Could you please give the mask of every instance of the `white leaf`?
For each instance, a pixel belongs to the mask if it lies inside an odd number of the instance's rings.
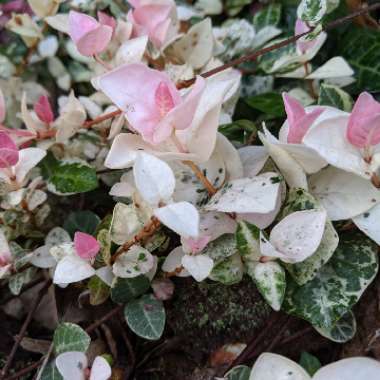
[[[66,243],[62,243],[57,245],[50,248],[50,254],[58,261],[67,256],[74,256],[76,255],[76,251],[74,245],[74,243],[70,242]]]
[[[112,370],[106,359],[101,356],[97,356],[95,359],[91,368],[90,380],[107,380],[111,377],[112,373]]]
[[[376,360],[370,358],[364,357],[353,357],[351,358],[343,359],[325,366],[318,370],[314,375],[313,380],[374,380],[380,378],[380,362]]]
[[[115,276],[114,275],[112,271],[112,268],[108,266],[104,266],[96,270],[96,275],[106,284],[110,287],[111,287]]]
[[[182,267],[182,259],[185,255],[185,254],[181,246],[179,246],[170,252],[168,256],[166,257],[164,262],[162,266],[162,270],[165,272],[171,273],[176,272],[176,276],[181,277],[186,277],[190,276],[189,272],[185,269],[181,269],[177,274],[177,270]]]
[[[261,146],[248,146],[239,149],[238,151],[243,165],[244,177],[253,177],[257,175],[261,171],[269,157],[269,155],[265,147]]]
[[[36,148],[26,148],[19,151],[19,162],[15,165],[14,169],[16,176],[17,182],[22,183],[26,176],[32,168],[36,166],[46,155],[46,151],[42,149]]]
[[[205,208],[207,210],[214,211],[245,213],[267,213],[275,209],[277,199],[280,188],[280,183],[281,181],[279,175],[275,173],[264,173],[264,174],[251,178],[246,178],[234,180],[229,182],[213,196]]]
[[[117,67],[126,64],[137,63],[141,61],[147,46],[148,40],[148,36],[143,36],[135,38],[126,41],[121,45],[117,52],[115,56],[115,66]]]
[[[85,374],[84,370],[88,367],[88,362],[87,358],[85,354],[81,352],[66,352],[59,355],[55,360],[55,364],[59,372],[62,376],[64,380],[85,380]]]
[[[81,281],[85,279],[89,278],[95,275],[95,271],[93,267],[87,262],[79,257],[75,255],[68,255],[59,261],[55,270],[54,277],[54,284],[68,284]]]
[[[307,373],[302,367],[293,361],[287,358],[280,355],[269,353],[262,353],[256,361],[253,367],[250,375],[249,380],[311,380],[310,376]],[[325,379],[328,380],[339,380],[337,379]]]
[[[308,76],[307,75],[306,79],[322,79],[329,78],[344,77],[348,77],[354,75],[354,71],[352,69],[346,61],[346,60],[341,57],[333,57],[320,67]]]
[[[137,245],[133,245],[129,250],[125,252],[118,256],[113,266],[113,272],[115,276],[123,278],[131,278],[136,277],[142,274],[145,274],[151,270],[154,264],[154,259],[150,252],[144,248]]]
[[[333,221],[350,219],[363,213],[375,205],[380,202],[380,191],[374,187],[371,182],[356,175],[330,166],[324,170],[312,176],[309,183],[311,192],[321,203],[327,211],[329,218]]]
[[[380,204],[378,204],[366,212],[353,218],[352,220],[357,227],[364,233],[373,240],[380,246],[380,222],[379,224],[380,216]]]
[[[138,153],[133,169],[134,177],[137,188],[144,200],[153,206],[157,206],[161,201],[166,202],[171,198],[175,187],[175,178],[173,172],[167,163],[147,153]]]
[[[39,268],[53,268],[57,263],[57,262],[50,253],[50,246],[46,245],[45,245],[36,249],[32,252],[32,256],[30,260],[30,263],[35,266]]]
[[[52,35],[51,35],[42,40],[38,45],[38,51],[41,57],[50,57],[55,55],[58,49],[58,40],[56,36]]]
[[[199,214],[197,209],[191,204],[187,202],[177,202],[154,210],[154,214],[162,223],[175,232],[181,236],[186,237],[197,237],[199,233]]]
[[[213,260],[209,257],[205,255],[198,255],[192,256],[188,255],[184,255],[182,259],[182,265],[190,274],[196,281],[200,282],[207,278],[210,274],[213,268],[214,264]]]
[[[323,210],[317,210],[313,210],[297,211],[287,216],[278,223],[272,230],[270,236],[270,242],[275,248],[278,251],[286,256],[281,259],[285,262],[292,263],[304,261],[308,257],[312,255],[317,249],[321,241],[324,232],[327,213]]]
[[[69,17],[68,13],[59,13],[54,16],[49,16],[44,19],[48,25],[52,27],[52,28],[64,33],[68,34],[69,32]]]
[[[45,239],[45,244],[51,246],[60,244],[64,243],[68,243],[71,242],[71,238],[68,232],[62,228],[60,227],[56,227],[52,229],[51,229],[47,235]]]

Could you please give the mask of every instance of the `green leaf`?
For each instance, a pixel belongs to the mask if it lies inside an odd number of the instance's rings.
[[[208,276],[211,280],[219,282],[225,285],[230,285],[235,284],[241,281],[243,277],[244,271],[243,265],[239,254],[236,253],[223,261],[214,266],[210,275]]]
[[[295,44],[291,44],[275,50],[266,54],[259,58],[259,66],[265,73],[270,74],[276,73],[277,74],[284,73],[295,70],[296,68],[300,66],[299,60]],[[272,43],[277,43],[285,40],[283,39],[278,39],[271,42]]]
[[[242,257],[245,262],[258,262],[261,256],[259,239],[260,235],[260,229],[254,225],[244,221],[240,221],[235,234],[237,247]]]
[[[340,318],[334,325],[329,328],[324,328],[314,327],[316,331],[326,338],[338,343],[344,343],[350,340],[355,336],[357,325],[355,317],[352,311],[349,311]]]
[[[8,285],[10,290],[13,295],[19,295],[24,285],[28,284],[28,283],[37,278],[36,277],[37,273],[37,269],[34,267],[30,267],[25,270],[10,277]]]
[[[307,352],[303,351],[300,358],[299,364],[307,371],[310,376],[313,376],[317,371],[317,370],[321,368],[321,364],[318,358],[312,355]]]
[[[243,365],[240,365],[233,368],[225,374],[225,376],[226,380],[249,380],[250,375],[251,371],[251,368]]]
[[[310,23],[315,24],[319,22],[327,12],[327,0],[302,0],[298,7],[297,11],[297,15],[301,20],[306,21]]]
[[[356,28],[351,26],[338,45],[342,47],[341,54],[348,62],[354,70],[356,81],[354,85],[357,92],[365,91],[374,92],[380,91],[380,32],[375,30],[363,28]]]
[[[375,277],[378,269],[377,245],[361,233],[349,233],[341,236],[338,248],[328,264],[324,265],[313,280],[299,287],[293,280],[288,281],[286,294],[283,306],[286,312],[300,317],[308,321],[315,326],[329,329],[352,308]]]
[[[317,250],[313,255],[302,262],[293,264],[285,264],[288,271],[299,285],[302,285],[313,279],[317,274],[319,269],[330,260],[338,245],[339,239],[337,232],[335,230],[333,225],[330,220],[327,219],[324,233],[320,244]],[[317,200],[310,194],[306,190],[294,188],[289,191],[287,201],[282,212],[281,219],[290,214],[297,211],[316,209],[321,207]]]
[[[218,130],[221,133],[226,136],[229,140],[236,141],[244,143],[251,137],[257,135],[257,129],[255,125],[252,121],[243,119],[244,120],[238,120],[228,124],[221,125]]]
[[[87,211],[79,211],[70,213],[64,223],[64,229],[69,232],[72,237],[74,236],[75,232],[80,231],[92,235],[94,234],[100,221],[100,218],[96,214],[91,211],[85,210]]]
[[[279,117],[285,117],[285,110],[283,102],[282,97],[279,93],[270,92],[265,94],[257,95],[246,98],[244,100],[249,106],[262,112],[268,115]]]
[[[111,298],[114,302],[122,304],[130,301],[139,296],[143,294],[148,290],[150,286],[150,282],[148,278],[143,275],[133,278],[115,278],[112,284],[111,291]]]
[[[145,295],[138,299],[127,304],[124,310],[126,321],[131,330],[141,337],[150,340],[156,340],[160,338],[164,330],[166,317],[165,310],[162,302],[158,300],[152,295]]]
[[[233,255],[237,252],[237,248],[234,234],[224,234],[207,245],[206,249],[201,252],[214,260],[215,265],[223,261],[227,258]]]
[[[252,263],[248,264],[248,273],[255,282],[260,293],[272,308],[276,311],[280,310],[284,299],[286,287],[286,276],[285,271],[281,265],[275,261],[271,261],[266,263]]]
[[[256,13],[253,18],[253,24],[257,32],[267,26],[276,26],[280,23],[282,6],[280,3],[271,3]]]
[[[42,374],[41,379],[42,380],[64,380],[63,378],[56,367],[54,361],[46,366]]]
[[[73,351],[86,352],[89,347],[91,340],[90,336],[79,326],[75,324],[71,323],[61,323],[57,328],[54,333],[53,342],[54,348],[56,355],[66,352]]]
[[[111,247],[112,243],[111,241],[110,232],[106,229],[101,229],[97,234],[97,241],[99,242],[100,246],[100,255],[97,255],[101,258],[100,260],[107,265],[110,264],[111,258]]]
[[[342,110],[348,112],[350,112],[352,108],[352,99],[350,95],[338,87],[336,86],[325,83],[321,83],[320,90],[318,101],[318,105],[325,105],[334,107]]]
[[[48,151],[46,155],[42,161],[40,162],[38,166],[40,167],[42,176],[46,180],[50,178],[58,167],[59,165],[59,160],[57,160],[54,156],[52,152]]]
[[[96,171],[93,167],[89,166],[85,161],[76,162],[72,161],[61,161],[58,166],[57,165],[48,180],[48,189],[57,195],[80,193],[87,192],[96,189],[98,186],[98,181]]]
[[[105,302],[108,298],[110,294],[110,290],[108,286],[98,277],[97,276],[93,276],[90,280],[88,284],[88,288],[90,292],[90,304],[96,306],[101,304]]]
[[[235,16],[242,10],[245,5],[247,5],[251,4],[251,0],[227,0],[225,5],[227,12],[229,16]]]

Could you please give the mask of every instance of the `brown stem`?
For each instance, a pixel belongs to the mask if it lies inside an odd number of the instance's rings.
[[[122,112],[121,110],[118,110],[111,112],[98,117],[92,120],[90,120],[86,121],[83,125],[84,128],[90,128],[94,125],[115,117],[121,114]]]
[[[52,281],[50,279],[45,282],[44,286],[40,290],[37,296],[30,307],[29,312],[23,324],[19,333],[16,337],[15,342],[4,366],[1,373],[1,379],[4,379],[8,372],[11,367],[14,357],[23,338],[31,321],[36,310],[50,285],[51,285]]]
[[[87,327],[85,331],[88,333],[90,333],[93,331],[103,323],[117,314],[123,309],[123,305],[118,305],[100,319],[96,321],[88,327]]]
[[[194,162],[190,161],[183,161],[183,163],[189,167],[194,173],[200,181],[204,186],[210,195],[214,195],[217,191],[217,190],[211,183],[199,168]]]
[[[318,99],[318,97],[316,93],[315,92],[313,85],[313,80],[311,79],[306,79],[307,84],[309,88],[309,92],[310,96],[314,99]],[[307,77],[310,73],[309,67],[308,66],[308,62],[305,62],[304,64],[305,76]]]

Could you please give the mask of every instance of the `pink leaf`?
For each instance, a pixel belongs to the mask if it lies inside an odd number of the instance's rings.
[[[116,22],[115,18],[102,11],[98,11],[97,14],[98,19],[101,25],[106,25],[112,28],[113,32],[115,30],[116,26]]]
[[[34,105],[34,110],[40,120],[45,123],[48,124],[52,123],[54,120],[54,115],[50,104],[47,96],[41,96],[38,100]]]
[[[324,110],[323,108],[317,108],[310,112],[306,113],[301,103],[289,95],[283,92],[283,97],[286,113],[287,113],[289,128],[287,139],[287,143],[298,144],[302,143],[302,140],[309,128],[318,117]]]
[[[106,49],[112,37],[113,30],[110,26],[101,24],[94,18],[79,12],[70,11],[69,16],[69,35],[75,43],[80,53],[86,56],[91,56],[99,53]]]
[[[75,233],[74,238],[74,245],[77,253],[80,258],[85,259],[92,259],[96,256],[100,249],[100,245],[98,241],[92,236],[88,234],[79,231]]]
[[[196,238],[183,238],[183,242],[186,247],[193,253],[198,253],[202,251],[207,245],[210,241],[211,240],[211,236],[207,235]]]
[[[16,145],[12,139],[4,132],[0,132],[0,168],[5,168],[16,165],[19,160],[19,154],[18,149]]]
[[[305,37],[307,36],[300,38],[296,43],[297,47],[302,54],[304,54],[309,50],[317,43],[317,39],[310,40],[306,40]],[[297,19],[295,26],[295,35],[302,34],[306,32],[310,31],[310,29],[307,24],[303,21],[299,19]]]
[[[160,82],[155,92],[155,102],[161,116],[162,117],[166,116],[166,115],[170,110],[174,108],[174,101],[172,96],[171,95],[170,90],[168,86],[164,81]]]
[[[358,98],[354,106],[348,122],[347,133],[347,138],[350,143],[358,148],[362,148],[377,145],[380,141],[380,103],[375,100],[369,93],[363,92]]]
[[[151,285],[155,296],[158,300],[165,301],[171,299],[173,295],[174,291],[174,283],[169,279],[161,278],[157,278],[152,281]]]

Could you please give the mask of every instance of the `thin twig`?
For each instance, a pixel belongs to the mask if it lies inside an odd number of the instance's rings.
[[[118,313],[123,309],[123,305],[118,305],[100,319],[96,321],[88,327],[87,327],[85,331],[88,333],[90,333],[92,332],[103,323]]]
[[[16,380],[26,375],[32,371],[38,368],[44,361],[45,357],[42,357],[37,361],[24,368],[12,375],[6,378],[5,380]]]
[[[263,351],[269,352],[273,350],[275,348],[282,338],[284,333],[289,327],[290,324],[292,320],[290,316],[287,316],[281,328],[278,332],[274,338],[267,347]],[[261,353],[260,350],[258,351],[251,355],[253,356],[257,356]]]
[[[1,379],[4,379],[8,372],[11,367],[15,355],[22,340],[33,317],[34,313],[38,307],[48,288],[52,282],[50,279],[45,282],[44,286],[40,289],[37,296],[33,302],[31,306],[28,314],[23,324],[19,333],[16,337],[15,342],[7,359],[6,363],[3,368],[1,374]]]
[[[120,328],[120,331],[126,346],[129,355],[128,359],[128,363],[127,372],[125,376],[125,380],[128,380],[129,378],[132,374],[135,368],[136,362],[136,357],[131,343],[125,328],[126,324],[125,325],[125,320],[121,314],[120,312],[117,322]]]
[[[183,163],[189,167],[200,181],[206,189],[208,191],[209,195],[214,195],[217,191],[217,189],[215,188],[204,174],[194,162],[190,161],[182,161]]]

